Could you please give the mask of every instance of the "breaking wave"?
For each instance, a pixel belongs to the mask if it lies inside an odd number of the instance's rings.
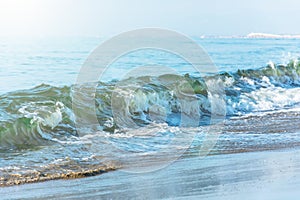
[[[216,84],[224,85],[226,108],[227,116],[233,116],[256,112],[260,112],[292,108],[300,104],[300,78],[300,61],[295,60],[286,65],[277,65],[270,63],[265,67],[259,69],[239,70],[234,73],[223,72],[219,74],[206,77],[193,77],[187,74],[181,76],[168,74],[157,77],[147,76],[125,80],[126,86],[115,88],[119,81],[99,82],[97,87],[95,99],[96,111],[101,130],[112,134],[117,132],[120,128],[116,122],[112,110],[112,98],[117,98],[118,104],[113,107],[118,111],[126,112],[126,116],[139,126],[155,123],[166,123],[170,126],[180,126],[181,111],[188,115],[199,115],[199,125],[205,125],[211,113],[210,90]],[[0,96],[0,150],[13,148],[20,149],[46,145],[59,141],[63,141],[77,136],[75,125],[76,121],[72,107],[72,96],[74,88],[79,87],[85,89],[88,85],[78,85],[58,87],[43,84],[31,89],[11,92]],[[193,106],[188,107],[192,101],[200,108],[195,110]],[[179,101],[183,99],[187,102]]]

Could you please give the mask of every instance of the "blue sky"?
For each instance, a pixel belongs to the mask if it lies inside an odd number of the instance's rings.
[[[0,35],[61,35],[106,36],[137,28],[146,27],[159,27],[171,29],[179,31],[189,35],[245,35],[251,32],[260,32],[280,34],[300,34],[300,26],[298,22],[300,18],[300,1],[296,0],[214,0],[110,0],[103,1],[98,0],[0,0]]]

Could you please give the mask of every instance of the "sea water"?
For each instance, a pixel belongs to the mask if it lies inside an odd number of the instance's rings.
[[[203,141],[207,139],[204,134],[214,129],[211,123],[212,107],[209,96],[208,81],[221,83],[224,87],[225,116],[222,122],[221,133],[215,142],[205,154],[216,155],[298,147],[300,143],[299,126],[300,112],[299,108],[300,98],[300,63],[298,59],[300,48],[300,39],[208,38],[192,37],[208,54],[219,71],[214,74],[201,74],[177,56],[164,51],[144,50],[129,53],[114,62],[99,80],[95,95],[96,115],[99,123],[97,128],[78,127],[74,111],[74,103],[80,111],[80,105],[76,105],[73,94],[75,88],[80,86],[75,84],[80,69],[91,52],[106,39],[104,38],[86,37],[1,37],[0,43],[0,182],[2,186],[53,179],[92,176],[103,172],[127,167],[132,155],[144,156],[161,150],[167,157],[149,157],[149,165],[160,163],[176,151],[177,156],[171,156],[170,162],[182,156],[201,156]],[[114,96],[116,87],[125,74],[135,67],[143,66],[157,64],[170,67],[178,73],[176,75],[164,74],[156,77],[146,74],[141,77],[130,78],[123,82],[124,86],[118,96]],[[195,113],[192,108],[185,107],[195,100],[199,119],[197,126],[189,127],[181,126],[184,112],[188,117]],[[179,100],[177,91],[169,90],[174,85],[180,85],[179,92],[185,92],[192,88],[193,98],[184,95],[185,102]],[[116,123],[116,113],[124,111],[129,121],[122,122],[124,126]],[[114,106],[115,114],[112,108],[114,98],[118,98],[118,106]],[[78,128],[82,128],[83,135],[78,134]],[[131,127],[133,122],[138,128]],[[97,149],[90,147],[96,144]],[[140,166],[133,165],[130,169]],[[133,157],[133,162],[139,161]]]

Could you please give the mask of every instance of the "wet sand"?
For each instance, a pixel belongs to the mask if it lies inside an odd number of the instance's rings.
[[[163,169],[149,173],[130,173],[119,170],[113,171],[96,176],[85,178],[66,180],[58,180],[7,187],[0,188],[1,199],[99,199],[265,199],[298,199],[300,192],[300,149],[286,149],[282,150],[244,153],[220,155],[209,156],[203,159],[195,157],[182,158]]]

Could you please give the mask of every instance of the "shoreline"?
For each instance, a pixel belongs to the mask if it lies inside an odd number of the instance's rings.
[[[30,171],[30,173],[20,174],[10,174],[7,176],[0,176],[0,188],[14,187],[22,185],[33,184],[37,184],[45,182],[61,180],[86,179],[84,178],[99,176],[109,172],[126,170],[119,164],[113,163],[103,164],[101,163],[92,165],[86,164],[87,165],[76,163],[70,163],[70,165],[66,164],[62,166],[54,166],[53,168],[49,169]],[[241,155],[255,153],[260,153],[264,154],[270,152],[281,152],[298,150],[298,148],[300,153],[300,146],[295,146],[291,147],[285,147],[260,149],[256,151],[252,149],[248,149],[243,151],[238,151],[226,152],[219,154],[214,154],[216,153],[209,154],[204,158],[198,158],[195,154],[191,152],[185,153],[175,161],[175,163],[182,160],[197,159],[204,159],[217,156],[230,156]],[[55,170],[55,173],[51,172]],[[174,164],[172,162],[170,165]],[[76,167],[76,169],[73,168]]]
[[[63,173],[58,172],[56,173],[51,173],[51,170],[47,171],[47,169],[43,171],[39,171],[35,170],[30,173],[22,174],[10,174],[6,176],[1,176],[0,179],[0,188],[12,187],[14,186],[30,184],[35,183],[39,183],[56,180],[63,180],[78,179],[83,178],[100,175],[104,173],[106,173],[118,169],[118,167],[111,165],[97,165],[93,166],[87,165],[89,166],[78,166],[78,170],[68,170],[67,168],[63,170],[59,170]]]
[[[292,148],[283,150],[230,154],[210,156],[203,159],[194,158],[183,158],[176,161],[166,168],[150,173],[141,174],[127,173],[121,170],[116,170],[109,173],[105,173],[100,176],[94,176],[78,179],[72,179],[54,180],[36,183],[20,185],[12,187],[0,187],[0,194],[3,199],[17,199],[21,197],[31,199],[40,199],[57,198],[62,199],[66,198],[70,199],[83,198],[99,198],[104,199],[111,198],[116,199],[121,198],[141,198],[162,199],[198,198],[217,199],[221,197],[228,199],[246,197],[246,199],[256,199],[262,194],[267,200],[270,194],[274,197],[278,194],[284,195],[288,191],[291,198],[298,191],[291,189],[300,185],[300,159],[298,156],[300,152],[299,148]],[[284,186],[285,190],[279,190]]]

